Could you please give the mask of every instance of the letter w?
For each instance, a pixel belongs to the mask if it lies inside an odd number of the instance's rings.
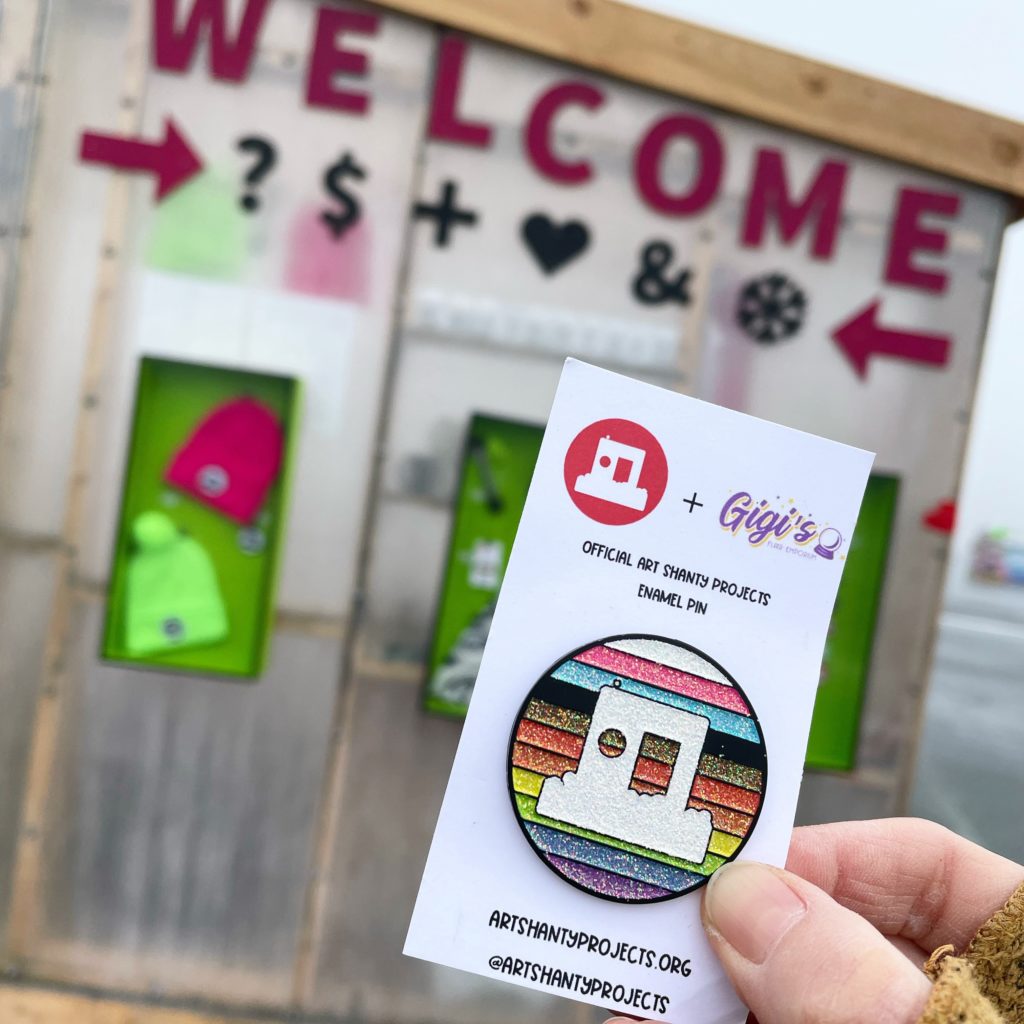
[[[226,23],[225,0],[194,0],[183,28],[178,30],[177,0],[153,0],[154,34],[154,60],[157,67],[164,70],[184,72],[192,62],[201,31],[208,30],[210,43],[210,66],[214,77],[231,81],[243,81],[248,74],[260,29],[270,0],[246,0],[236,38],[229,38]]]

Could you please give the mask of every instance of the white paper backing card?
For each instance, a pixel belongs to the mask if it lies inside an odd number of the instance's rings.
[[[560,382],[421,885],[405,948],[409,955],[638,1015],[674,1022],[697,1019],[708,1024],[742,1021],[743,1010],[704,938],[699,918],[700,890],[654,903],[617,903],[574,888],[540,859],[521,830],[510,797],[507,750],[526,697],[548,670],[581,648],[627,634],[672,639],[705,654],[735,680],[756,714],[767,754],[768,781],[757,819],[739,856],[782,865],[786,858],[824,641],[843,564],[872,460],[872,454],[697,401],[570,360]],[[569,492],[566,454],[575,438],[596,420],[631,420],[658,439],[667,461],[667,482],[659,501],[653,492],[642,519],[623,525],[603,525],[582,512]],[[727,499],[741,490],[778,508],[784,504],[845,538],[832,559],[814,554],[815,544],[751,544],[745,531],[725,530],[718,519]],[[708,576],[705,588],[663,577],[666,563]],[[640,584],[680,593],[683,607],[638,597]],[[631,565],[583,550],[586,542],[630,553]],[[715,578],[733,582],[760,595],[748,600],[713,588]],[[546,941],[524,921],[571,930]],[[653,966],[627,962],[638,949],[653,952]],[[609,942],[581,944],[570,937],[581,931]],[[685,610],[689,597],[700,598],[707,611]],[[657,572],[639,569],[641,557],[658,561]],[[629,641],[617,645],[628,656]]]

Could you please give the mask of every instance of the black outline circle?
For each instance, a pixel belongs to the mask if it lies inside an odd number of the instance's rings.
[[[768,782],[768,761],[767,746],[762,728],[752,703],[743,689],[731,674],[715,660],[699,649],[680,640],[659,635],[642,633],[625,633],[603,637],[579,646],[552,663],[531,686],[530,690],[519,708],[512,726],[506,751],[506,778],[509,795],[515,819],[530,847],[544,866],[562,881],[593,897],[615,903],[633,905],[648,905],[680,898],[698,891],[709,882],[715,872],[703,877],[702,881],[683,891],[652,899],[625,899],[593,891],[565,876],[548,862],[529,834],[519,813],[512,777],[513,765],[512,761],[517,730],[537,684],[562,664],[578,654],[595,646],[622,639],[642,639],[659,641],[683,648],[701,657],[721,672],[734,686],[746,702],[760,739],[765,759],[761,797],[757,810],[753,815],[750,828],[734,852],[724,863],[729,863],[736,859],[757,827],[767,792]]]

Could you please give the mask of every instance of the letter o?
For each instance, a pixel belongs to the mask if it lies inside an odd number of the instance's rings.
[[[634,162],[634,174],[637,188],[642,198],[658,212],[679,216],[697,214],[715,199],[724,170],[724,148],[720,137],[712,124],[701,118],[688,115],[672,115],[655,122],[637,146]],[[697,153],[696,172],[687,190],[682,193],[674,195],[666,191],[661,183],[660,170],[665,146],[676,137],[686,138],[693,142]]]

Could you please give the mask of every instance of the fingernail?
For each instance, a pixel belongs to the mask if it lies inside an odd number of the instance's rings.
[[[806,911],[805,903],[780,875],[764,865],[742,861],[723,866],[713,875],[704,897],[704,913],[708,924],[745,959],[756,964],[763,963],[772,948]]]

